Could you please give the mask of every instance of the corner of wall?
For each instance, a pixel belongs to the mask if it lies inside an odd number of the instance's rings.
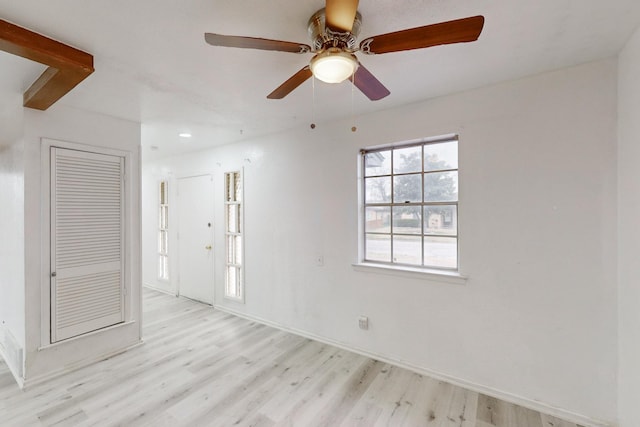
[[[637,119],[640,114],[640,85],[637,80],[640,69],[640,27],[629,40],[619,55],[618,70],[618,231],[618,391],[618,419],[621,427],[640,426],[640,415],[636,407],[640,399],[640,267],[637,261],[637,255],[640,251],[640,229],[637,224],[640,213],[640,172],[637,166],[640,161],[640,124]]]
[[[24,198],[24,248],[22,252],[24,265],[24,310],[22,314],[25,327],[24,338],[24,385],[33,384],[51,377],[105,358],[139,344],[141,340],[141,314],[140,231],[141,226],[140,203],[140,124],[95,113],[62,107],[45,112],[25,111]],[[127,321],[113,328],[106,328],[80,338],[62,341],[54,345],[45,345],[47,330],[42,321],[43,291],[43,272],[48,270],[47,257],[42,255],[42,247],[48,246],[49,240],[45,233],[43,209],[48,209],[43,190],[42,176],[44,168],[41,149],[44,140],[56,140],[62,144],[104,148],[127,153],[129,161],[127,174],[128,190],[128,220],[127,257],[130,300]]]
[[[18,105],[19,113],[12,104],[7,108],[7,99],[0,99],[0,189],[0,233],[2,237],[0,247],[0,285],[2,297],[0,299],[0,359],[3,358],[17,382],[21,387],[24,374],[25,316],[25,270],[24,249],[24,142],[22,138],[23,122],[21,96]]]
[[[5,361],[11,372],[18,383],[21,385],[23,378],[24,350],[11,333],[4,325],[0,325],[0,355]]]

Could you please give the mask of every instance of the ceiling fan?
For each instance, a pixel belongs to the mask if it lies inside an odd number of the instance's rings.
[[[362,18],[358,10],[358,0],[326,0],[326,7],[316,12],[308,21],[308,31],[313,45],[260,38],[205,33],[205,39],[208,45],[278,51],[301,54],[310,53],[315,54],[309,63],[266,97],[270,99],[282,99],[312,76],[327,83],[339,83],[348,79],[371,100],[378,100],[390,95],[389,90],[370,72],[361,64],[354,54],[358,52],[365,54],[381,54],[406,50],[425,48],[440,45],[476,41],[481,33],[484,23],[484,16],[476,16],[369,37],[360,42],[359,47],[356,43],[361,28]]]

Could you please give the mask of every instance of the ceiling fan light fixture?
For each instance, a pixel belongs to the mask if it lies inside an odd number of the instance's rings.
[[[330,48],[316,55],[310,62],[310,68],[315,78],[327,83],[340,83],[352,76],[355,72],[358,66],[358,62],[354,55],[337,48]]]

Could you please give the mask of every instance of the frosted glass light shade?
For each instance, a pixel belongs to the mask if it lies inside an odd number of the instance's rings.
[[[310,68],[315,78],[327,83],[340,83],[353,75],[357,68],[358,63],[354,55],[336,48],[331,48],[313,57],[310,63]]]

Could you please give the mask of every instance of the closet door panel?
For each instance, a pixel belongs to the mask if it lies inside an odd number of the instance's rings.
[[[51,292],[51,341],[55,342],[119,323],[124,320],[124,158],[115,156],[53,147],[51,153],[51,263],[52,269]]]

